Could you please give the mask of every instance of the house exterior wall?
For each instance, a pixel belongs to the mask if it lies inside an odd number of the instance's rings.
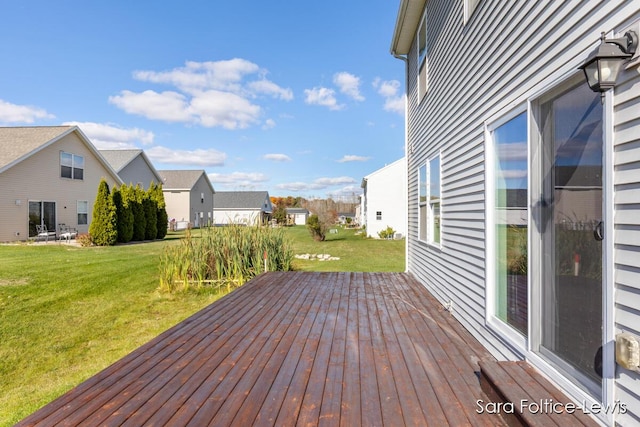
[[[131,184],[135,185],[140,184],[144,190],[148,190],[149,186],[152,181],[157,183],[158,179],[148,165],[141,155],[138,155],[118,173],[120,177],[125,184]]]
[[[251,225],[256,225],[262,216],[262,211],[257,209],[252,210],[214,209],[214,223],[218,225],[240,224]]]
[[[79,233],[87,233],[100,180],[104,177],[111,188],[117,183],[110,171],[97,159],[93,153],[75,133],[70,133],[60,140],[48,146],[0,174],[0,214],[3,224],[0,228],[0,242],[27,240],[29,235],[28,226],[29,201],[44,201],[56,203],[56,223],[76,228]],[[84,174],[82,180],[62,178],[60,168],[60,151],[63,151],[84,157]],[[88,225],[78,225],[77,201],[88,201]]]
[[[363,198],[366,205],[365,211],[365,217],[366,232],[369,237],[378,238],[378,233],[389,226],[399,233],[405,236],[407,232],[407,201],[406,180],[407,170],[405,157],[376,171],[366,177],[366,191]],[[381,219],[378,219],[377,212],[381,212]]]
[[[407,141],[409,208],[407,268],[444,304],[451,303],[453,315],[499,359],[528,359],[541,366],[530,348],[519,346],[487,323],[487,285],[486,281],[488,229],[486,205],[487,178],[486,125],[518,109],[529,111],[530,103],[572,78],[579,78],[581,73],[577,68],[595,48],[601,31],[613,31],[618,37],[631,26],[640,29],[640,3],[633,1],[553,1],[523,2],[481,1],[468,21],[464,22],[463,0],[431,0],[423,2],[428,18],[427,32],[428,90],[423,100],[418,99],[418,54],[415,40],[407,56]],[[603,242],[606,258],[604,290],[607,317],[603,329],[612,328],[611,334],[627,331],[640,340],[640,88],[639,63],[638,59],[622,73],[613,94],[608,93],[604,106],[605,133],[611,131],[607,156],[613,163],[605,178],[604,207],[610,220],[607,225],[610,237]],[[419,169],[438,153],[441,157],[441,245],[430,245],[419,238]],[[603,399],[612,403],[618,400],[625,404],[626,411],[598,415],[606,424],[634,425],[640,423],[640,375],[615,365],[604,386]],[[553,375],[553,380],[576,400],[582,395],[565,379]],[[612,343],[608,343],[609,362],[612,366]]]
[[[163,194],[165,201],[167,213],[169,220],[174,219],[177,221],[185,221],[189,222],[191,217],[190,212],[190,192],[187,190],[175,190],[163,189]]]
[[[190,214],[191,222],[197,227],[212,225],[213,207],[213,193],[208,179],[204,173],[203,173],[191,190],[190,201]]]

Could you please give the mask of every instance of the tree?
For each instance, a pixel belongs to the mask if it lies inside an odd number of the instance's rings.
[[[99,184],[96,198],[94,203],[92,219],[89,229],[90,236],[94,244],[101,246],[105,246],[114,245],[117,240],[117,219],[116,208],[111,197],[108,184],[103,178]]]
[[[133,214],[126,197],[122,192],[126,193],[127,187],[123,185],[120,189],[116,187],[112,192],[112,199],[116,209],[117,225],[117,241],[121,243],[126,243],[132,240],[133,234],[133,225],[134,219]]]
[[[276,220],[276,222],[280,225],[286,225],[287,223],[287,217],[286,208],[282,205],[277,205],[272,214],[272,218]]]
[[[155,200],[157,207],[157,232],[156,239],[162,239],[166,236],[168,228],[168,215],[166,211],[166,204],[164,199],[164,195],[162,191],[162,186],[153,182],[152,183],[149,189],[149,194],[152,199]]]
[[[130,198],[129,203],[132,209],[134,220],[134,232],[132,240],[137,241],[141,241],[145,239],[146,231],[146,216],[143,204],[143,199],[144,191],[138,186],[134,187],[130,184],[130,190],[129,194]]]
[[[314,240],[319,241],[324,241],[326,237],[326,231],[328,230],[328,226],[320,220],[319,216],[315,214],[308,216],[306,226]]]

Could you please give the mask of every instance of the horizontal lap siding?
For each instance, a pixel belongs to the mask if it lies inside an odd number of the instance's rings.
[[[640,338],[640,113],[640,76],[638,72],[640,62],[620,76],[615,95],[614,120],[614,201],[615,215],[614,219],[615,305],[615,322],[616,332],[629,332]],[[640,393],[638,385],[640,381],[640,374],[617,367],[616,398],[632,407],[632,411],[621,415],[616,419],[621,425],[640,424]]]
[[[444,304],[452,302],[454,315],[485,345],[497,356],[510,359],[519,357],[485,326],[485,180],[484,125],[523,106],[544,88],[560,83],[558,76],[580,71],[567,69],[567,63],[576,62],[593,48],[601,31],[619,30],[640,17],[638,4],[631,1],[518,2],[482,1],[467,24],[463,24],[462,0],[432,0],[427,2],[428,24],[428,93],[422,101],[418,100],[417,75],[417,53],[415,43],[409,54],[407,95],[408,107],[409,222],[408,269]],[[638,332],[640,321],[640,167],[640,78],[635,66],[618,86],[616,96],[615,199],[616,219],[616,328]],[[439,152],[442,156],[442,249],[418,241],[418,169]],[[627,372],[619,380],[619,388],[633,409],[619,419],[627,422],[640,414],[640,399],[637,394],[637,375]]]

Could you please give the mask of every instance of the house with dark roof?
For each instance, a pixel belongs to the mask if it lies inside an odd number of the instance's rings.
[[[214,223],[217,225],[240,224],[253,225],[259,224],[269,220],[274,209],[267,191],[219,191],[214,196]]]
[[[162,179],[153,165],[142,149],[123,149],[121,150],[100,150],[100,154],[105,158],[120,177],[125,184],[139,185],[143,189],[147,190],[152,182],[160,184]]]
[[[60,233],[62,228],[69,227],[80,233],[87,233],[100,180],[104,178],[110,187],[123,184],[119,176],[80,129],[75,126],[46,126],[42,127],[0,127],[0,216],[2,223],[0,230],[0,242],[28,240],[37,236],[37,229],[43,227],[52,235]]]
[[[166,207],[168,217],[178,225],[196,227],[208,226],[212,224],[214,200],[215,191],[209,179],[204,170],[159,170]]]

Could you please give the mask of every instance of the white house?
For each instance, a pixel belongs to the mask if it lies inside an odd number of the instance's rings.
[[[146,191],[152,182],[158,184],[162,184],[162,179],[153,165],[142,149],[122,149],[120,150],[100,150],[100,154],[106,159],[125,184],[138,185]]]
[[[379,232],[390,227],[404,237],[407,231],[407,202],[406,179],[407,172],[406,159],[402,158],[375,171],[363,178],[361,186],[363,190],[360,207],[361,225],[365,226],[367,236],[377,238]]]
[[[220,191],[215,194],[214,211],[214,223],[218,225],[238,224],[253,225],[267,221],[273,211],[273,206],[267,191]]]
[[[70,227],[81,233],[86,233],[91,222],[93,207],[100,181],[104,177],[110,188],[123,182],[79,128],[75,126],[47,126],[43,127],[0,127],[0,217],[2,221],[0,228],[0,242],[27,240],[37,235],[37,227],[45,226],[48,232],[60,234],[62,227]]]
[[[391,54],[404,61],[406,76],[406,146],[409,207],[407,269],[453,312],[454,316],[500,360],[526,360],[575,401],[590,408],[605,407],[592,415],[606,425],[640,425],[640,369],[633,357],[640,339],[640,59],[635,45],[640,34],[640,1],[598,1],[401,0],[391,44]],[[595,52],[621,54],[612,66],[604,66],[599,74],[590,69]],[[585,80],[601,76],[601,84]]]
[[[200,227],[212,225],[214,189],[204,170],[161,170],[157,172],[162,179],[163,191],[168,218],[175,221],[179,229],[189,225],[193,227]]]

